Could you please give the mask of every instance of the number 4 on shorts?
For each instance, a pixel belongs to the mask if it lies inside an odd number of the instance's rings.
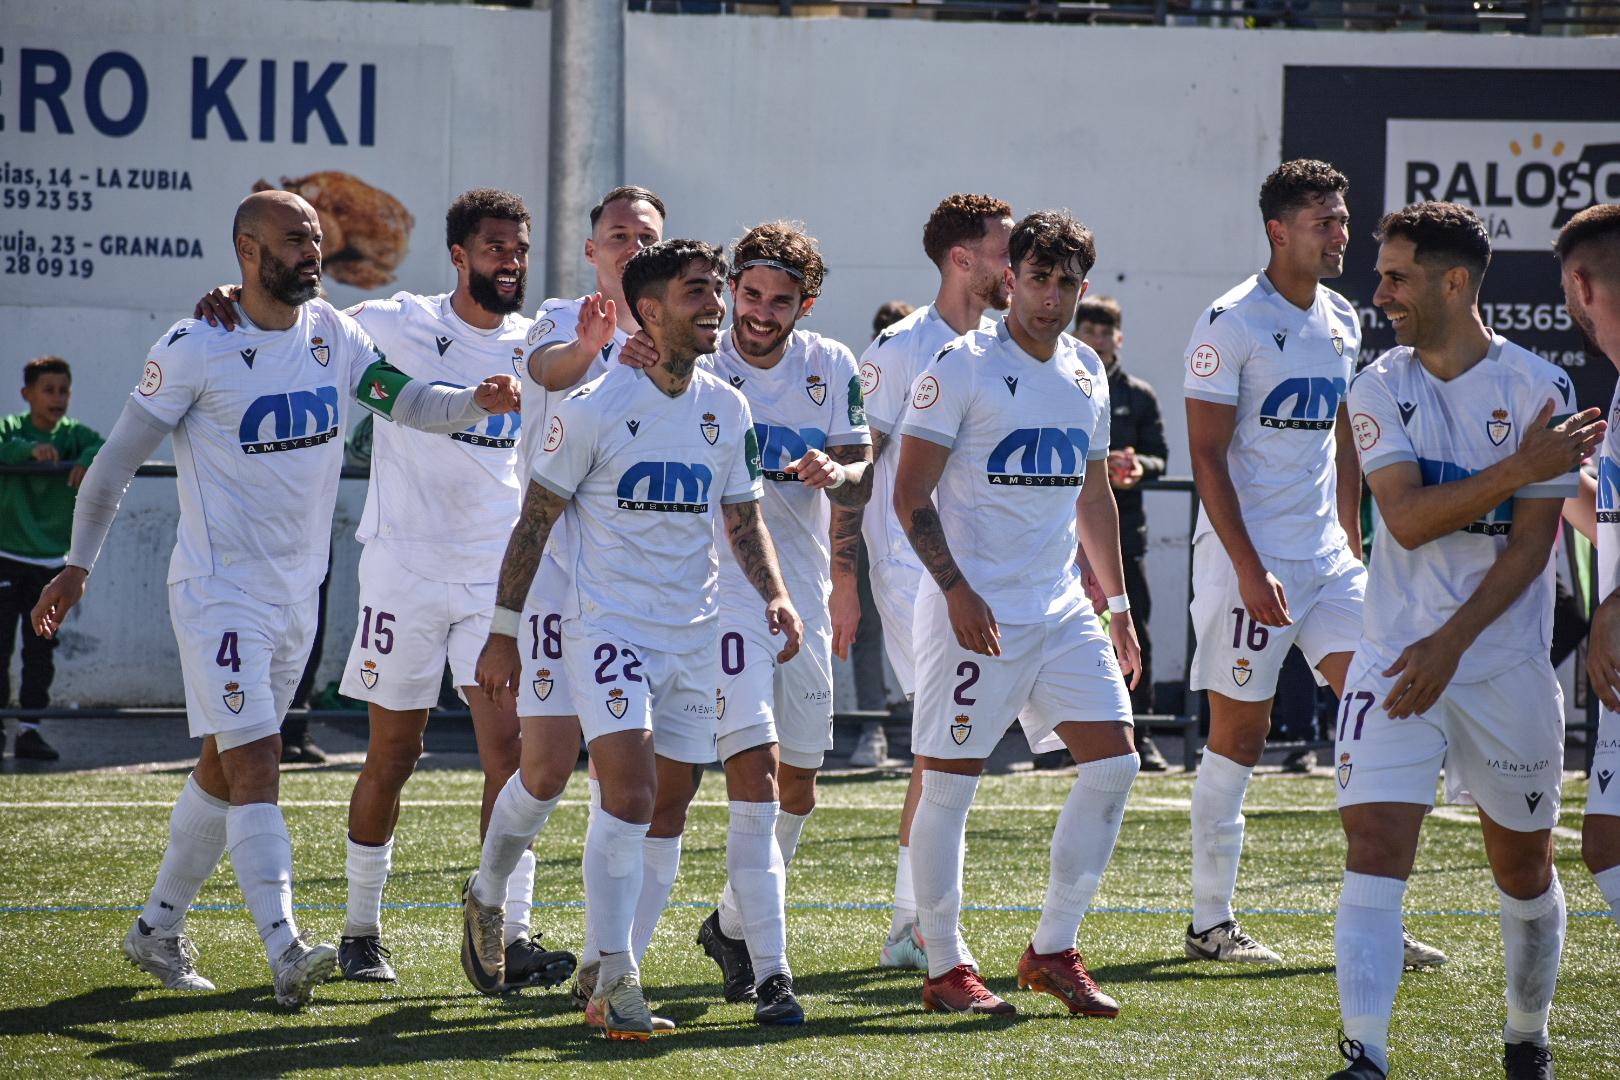
[[[216,659],[216,664],[221,667],[227,667],[234,673],[240,672],[241,664],[238,648],[238,633],[233,631],[226,631],[222,636]]]

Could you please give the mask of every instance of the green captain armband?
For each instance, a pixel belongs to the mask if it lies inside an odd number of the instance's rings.
[[[861,378],[858,373],[850,378],[847,396],[848,404],[848,423],[852,426],[865,426],[867,422],[864,406],[864,398],[861,385]]]
[[[754,429],[752,424],[745,429],[745,439],[744,452],[750,480],[759,480],[762,475],[762,456]]]
[[[392,366],[380,351],[374,348],[375,360],[365,371],[356,390],[356,398],[359,403],[372,411],[390,419],[399,395],[405,386],[412,381],[411,377]]]

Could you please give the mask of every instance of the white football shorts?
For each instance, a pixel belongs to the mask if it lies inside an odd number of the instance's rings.
[[[908,698],[912,697],[916,688],[913,630],[917,595],[924,570],[915,557],[890,556],[871,563],[870,569],[870,583],[875,604],[881,620],[885,653],[903,692]]]
[[[521,717],[575,716],[571,687],[563,661],[562,634],[564,599],[570,575],[557,560],[546,554],[542,559],[523,609],[518,640],[520,654],[523,658],[524,670],[517,697],[517,714]]]
[[[784,639],[768,632],[762,602],[743,612],[721,611],[719,649],[718,753],[722,761],[741,751],[772,742],[778,743],[781,761],[801,769],[819,769],[832,742],[833,692],[830,618],[824,608],[801,612],[805,631],[799,653],[785,665],[775,664]]]
[[[574,705],[587,746],[603,735],[628,730],[652,731],[655,754],[685,763],[705,764],[716,760],[717,666],[717,640],[710,640],[703,648],[678,655],[644,648],[576,619],[563,623],[564,664],[572,687]]]
[[[1604,707],[1600,712],[1595,751],[1593,756],[1586,808],[1586,815],[1600,814],[1620,817],[1620,716]]]

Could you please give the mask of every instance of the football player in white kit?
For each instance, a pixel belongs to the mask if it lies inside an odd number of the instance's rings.
[[[1185,936],[1185,953],[1199,960],[1276,963],[1280,957],[1241,929],[1231,909],[1245,829],[1241,807],[1250,776],[1264,749],[1278,673],[1290,646],[1298,645],[1319,680],[1338,690],[1360,631],[1365,571],[1360,561],[1359,474],[1341,403],[1362,337],[1359,320],[1349,301],[1320,282],[1340,275],[1348,241],[1345,176],[1323,161],[1297,160],[1283,163],[1263,182],[1259,201],[1271,251],[1267,267],[1218,299],[1197,321],[1188,346],[1184,387],[1193,470],[1201,505],[1195,534],[1191,613],[1197,639],[1190,686],[1209,691],[1210,732],[1191,798],[1193,915]],[[1444,963],[1444,954],[1407,937],[1409,963]]]
[[[892,510],[894,477],[899,455],[895,440],[913,381],[944,345],[964,333],[990,326],[984,309],[1007,309],[1007,243],[1014,224],[1009,204],[990,195],[957,193],[944,198],[932,211],[924,228],[922,247],[941,275],[936,299],[887,328],[867,348],[861,358],[860,373],[873,446],[871,511],[864,515],[862,525],[871,563],[870,585],[882,622],[885,651],[903,692],[909,697],[914,691],[912,621],[917,593],[924,571]],[[911,824],[921,792],[921,772],[914,767],[902,809],[892,918],[879,961],[882,967],[925,969],[924,944],[919,934],[909,851]]]
[[[951,342],[917,379],[900,428],[903,440],[893,506],[929,576],[919,588],[913,635],[916,659],[915,742],[923,793],[912,827],[913,874],[928,968],[922,995],[927,1010],[1000,1014],[1016,1010],[985,987],[959,928],[965,826],[983,764],[1015,717],[1021,721],[1033,751],[1068,747],[1079,770],[1053,834],[1049,883],[1039,925],[1017,965],[1018,985],[1058,997],[1072,1014],[1112,1018],[1120,1006],[1095,985],[1075,947],[1077,933],[1112,853],[1138,766],[1124,669],[1136,674],[1141,658],[1125,592],[1116,506],[1106,471],[1110,417],[1106,371],[1093,350],[1066,334],[1097,253],[1090,231],[1065,212],[1041,211],[1020,220],[1009,239],[1011,306],[1004,321]],[[1113,613],[1106,633],[1092,609],[1076,559],[1081,544]]]
[[[338,962],[344,978],[388,982],[396,977],[381,939],[381,902],[391,863],[401,793],[420,756],[429,709],[437,700],[446,659],[471,712],[485,777],[481,825],[487,826],[496,796],[518,768],[518,719],[471,689],[478,650],[486,637],[500,559],[520,505],[517,452],[520,417],[511,413],[444,437],[387,424],[376,431],[366,504],[356,536],[365,546],[360,563],[359,620],[340,688],[345,695],[368,702],[371,739],[350,803],[346,861],[348,900]],[[521,315],[530,245],[528,212],[518,195],[484,187],[459,195],[446,214],[446,243],[458,276],[455,292],[428,297],[401,291],[390,299],[363,302],[348,310],[399,369],[414,378],[459,387],[496,373],[521,372],[530,320]],[[573,971],[573,956],[541,948],[529,931],[535,860],[525,846],[505,897],[505,987],[558,984]],[[233,326],[232,286],[223,286],[198,304],[211,323]]]
[[[292,914],[290,841],[278,802],[281,721],[307,658],[314,627],[317,588],[326,568],[330,530],[351,396],[386,418],[444,434],[518,405],[518,383],[503,374],[455,391],[412,380],[388,364],[359,324],[319,299],[322,230],[315,209],[293,193],[267,190],[242,201],[233,224],[234,247],[244,275],[239,330],[232,334],[191,319],[177,323],[153,346],[139,384],[80,490],[68,567],[44,589],[33,619],[42,633],[53,633],[82,593],[130,477],[171,431],[180,479],[181,518],[169,575],[170,609],[182,661],[191,733],[203,739],[202,754],[171,815],[169,844],[151,896],[123,942],[126,958],[173,990],[210,990],[214,986],[196,972],[183,917],[226,848],[271,962],[278,1004],[300,1007],[333,969],[337,950],[301,940]]]
[[[1612,425],[1612,418],[1620,416],[1619,388],[1610,409],[1611,422],[1598,463],[1595,513],[1586,499],[1587,534],[1597,545],[1599,587],[1604,599],[1592,615],[1587,664],[1592,687],[1602,702],[1583,827],[1583,856],[1615,918],[1620,924],[1620,782],[1620,660],[1620,515],[1620,434]],[[1560,259],[1567,309],[1591,340],[1620,368],[1620,204],[1599,204],[1578,213],[1562,228],[1555,247]]]
[[[720,967],[726,1001],[756,1000],[756,1020],[764,1024],[801,1023],[804,1015],[792,997],[785,936],[785,874],[814,803],[816,775],[832,742],[832,654],[846,655],[860,616],[855,567],[860,508],[871,491],[866,476],[870,453],[857,365],[849,349],[828,337],[795,328],[818,297],[827,270],[814,240],[794,223],[772,222],[751,228],[734,246],[730,280],[734,305],[733,325],[705,366],[748,399],[760,448],[765,489],[760,506],[795,608],[804,620],[804,646],[791,663],[777,665],[768,627],[759,616],[757,593],[725,545],[720,548],[720,620],[718,754],[725,767],[730,803],[727,849],[728,882],[718,907],[702,924],[697,941]]]
[[[695,241],[671,240],[641,252],[624,268],[624,294],[663,360],[645,371],[619,366],[568,396],[553,409],[520,520],[503,561],[494,622],[478,666],[479,684],[491,696],[517,690],[526,668],[518,651],[521,611],[552,524],[566,507],[570,526],[563,558],[570,573],[561,643],[575,704],[598,774],[602,802],[588,826],[584,863],[588,916],[601,956],[587,1017],[611,1039],[646,1039],[654,1028],[639,977],[639,956],[657,918],[640,925],[645,839],[653,822],[678,837],[704,765],[715,756],[714,672],[719,662],[713,519],[723,516],[734,557],[765,602],[769,627],[787,639],[777,659],[785,664],[798,650],[801,630],[759,511],[759,458],[747,402],[732,387],[695,364],[699,356],[715,350],[723,317],[726,261],[720,250]],[[470,886],[465,901],[466,946],[481,957],[498,953],[498,926]],[[674,876],[654,896],[661,912]]]
[[[570,578],[560,553],[566,549],[566,523],[556,521],[521,614],[521,651],[526,659],[526,674],[516,692],[516,707],[522,731],[520,768],[509,777],[495,802],[471,889],[485,912],[497,909],[527,865],[529,847],[557,805],[576,766],[581,733],[562,652],[562,629]],[[592,231],[584,255],[596,270],[596,292],[574,300],[552,298],[543,303],[530,330],[521,374],[529,406],[528,435],[519,442],[520,476],[530,477],[541,454],[551,411],[567,392],[604,374],[639,324],[623,295],[622,274],[631,257],[660,240],[666,208],[658,196],[642,187],[622,186],[609,191],[590,212]],[[488,994],[510,979],[503,954],[484,959],[463,942],[462,965],[473,985]],[[573,994],[576,1005],[584,1009],[595,981],[595,949],[588,925]],[[595,776],[590,779],[592,810],[600,803]]]
[[[1558,822],[1564,732],[1563,697],[1549,659],[1554,573],[1550,558],[1564,498],[1578,491],[1573,454],[1557,478],[1527,476],[1513,450],[1526,436],[1571,413],[1574,389],[1567,374],[1481,325],[1476,300],[1491,253],[1487,229],[1473,210],[1456,204],[1428,202],[1407,207],[1380,221],[1375,302],[1390,320],[1398,344],[1359,373],[1348,391],[1350,423],[1379,516],[1361,639],[1346,676],[1335,745],[1338,801],[1349,848],[1334,936],[1346,1065],[1339,1080],[1383,1078],[1388,1070],[1388,1026],[1403,966],[1398,933],[1405,886],[1443,767],[1449,799],[1477,804],[1489,862],[1499,891],[1507,992],[1505,1071],[1510,1080],[1553,1077],[1546,1027],[1563,943],[1566,905],[1552,858],[1551,828]]]

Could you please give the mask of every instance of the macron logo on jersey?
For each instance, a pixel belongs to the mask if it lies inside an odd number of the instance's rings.
[[[987,464],[987,478],[992,485],[1024,486],[1080,486],[1083,479],[1083,462],[1089,446],[1089,434],[1079,428],[1020,428],[1005,436],[991,452]]]
[[[1311,377],[1293,377],[1280,382],[1267,397],[1260,410],[1260,422],[1263,427],[1302,430],[1326,430],[1332,428],[1339,402],[1346,390],[1346,381],[1341,378]]]
[[[1599,523],[1610,524],[1620,522],[1620,462],[1605,455],[1599,458],[1599,471],[1596,501],[1597,512],[1596,519]]]
[[[809,449],[824,449],[826,433],[816,428],[795,429],[758,422],[752,426],[761,447],[762,476],[775,482],[801,482],[797,475],[785,471],[785,466],[802,459]]]
[[[339,401],[336,386],[321,386],[313,389],[261,396],[253,401],[244,412],[239,428],[239,441],[245,454],[256,454],[301,449],[321,445],[336,437],[339,425]],[[264,428],[267,420],[273,421],[268,438]]]
[[[1419,457],[1418,461],[1422,481],[1425,486],[1429,486],[1459,481],[1476,474],[1477,470],[1473,470],[1448,462]],[[1460,531],[1491,536],[1506,535],[1512,530],[1512,499],[1509,498],[1483,518],[1467,525]]]
[[[689,464],[680,462],[642,461],[625,470],[617,486],[618,508],[624,510],[687,513],[705,513],[708,509],[708,497],[712,479],[711,469],[701,463]]]

